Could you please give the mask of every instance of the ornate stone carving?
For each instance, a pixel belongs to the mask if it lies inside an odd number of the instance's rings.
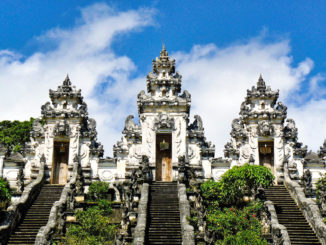
[[[164,114],[160,113],[156,119],[155,117],[154,124],[154,130],[163,129],[167,129],[174,130],[174,119],[169,117],[167,114]]]
[[[285,118],[287,114],[287,108],[282,102],[278,102],[276,107],[276,111],[279,113],[280,113],[281,116]]]
[[[36,137],[40,137],[44,136],[44,129],[41,123],[41,120],[37,118],[33,121],[32,127],[31,134],[30,132],[31,137],[36,138]]]
[[[41,106],[41,112],[42,116],[52,116],[54,114],[54,110],[51,106],[51,103],[50,102],[46,102],[45,104]]]
[[[240,154],[238,149],[234,148],[232,143],[230,142],[228,142],[224,147],[224,156],[228,158],[234,158],[238,159]]]
[[[238,139],[239,138],[246,138],[247,136],[247,132],[246,132],[243,120],[237,118],[232,121],[232,127],[231,134],[230,132],[231,137]]]
[[[90,143],[85,143],[81,145],[80,150],[80,159],[81,165],[83,168],[88,167],[89,167],[90,163],[89,158],[89,154],[90,150],[89,149]]]
[[[68,124],[67,120],[63,120],[61,121],[60,121],[55,125],[53,133],[56,136],[69,136],[71,132],[70,129],[69,122]]]
[[[273,126],[270,121],[263,120],[265,121],[259,121],[258,124],[258,134],[261,136],[272,136],[274,132],[274,130]]]

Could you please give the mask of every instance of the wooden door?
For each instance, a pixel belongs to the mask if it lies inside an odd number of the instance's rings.
[[[260,165],[264,166],[270,169],[274,174],[274,146],[273,142],[259,142],[259,159]]]
[[[172,181],[172,137],[171,133],[167,134],[157,134],[156,137],[156,181]]]
[[[61,184],[63,185],[67,183],[68,177],[68,167],[69,147],[69,143],[67,142],[55,142],[54,144],[53,161],[51,179],[51,183],[54,184]]]

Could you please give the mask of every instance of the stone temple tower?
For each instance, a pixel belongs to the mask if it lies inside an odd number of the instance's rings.
[[[139,124],[135,124],[133,115],[128,116],[125,122],[125,126],[122,139],[114,147],[114,155],[117,159],[117,167],[119,172],[123,172],[123,177],[134,168],[138,168],[142,155],[146,155],[148,157],[154,180],[161,181],[170,181],[177,180],[178,176],[178,162],[179,157],[184,157],[197,172],[199,176],[211,178],[211,166],[210,161],[214,156],[215,146],[205,140],[203,124],[201,119],[197,114],[193,123],[189,125],[189,117],[191,98],[189,92],[185,90],[181,93],[181,81],[182,77],[179,73],[175,71],[175,60],[169,57],[164,45],[159,58],[153,59],[153,71],[147,75],[147,95],[144,90],[139,93],[137,102],[139,118]]]
[[[71,84],[68,74],[61,86],[58,86],[57,90],[49,90],[51,102],[46,102],[41,108],[42,117],[35,119],[31,133],[31,142],[28,143],[26,153],[25,179],[31,179],[36,177],[39,172],[40,160],[43,156],[46,163],[46,169],[47,181],[52,184],[66,184],[69,180],[72,173],[73,163],[77,158],[80,162],[85,180],[86,186],[90,184],[91,180],[99,178],[97,170],[99,159],[103,154],[103,147],[97,140],[96,123],[94,119],[88,117],[87,105],[84,101],[81,91]]]
[[[241,104],[240,117],[233,120],[231,134],[231,141],[226,144],[224,152],[227,159],[231,162],[231,166],[240,165],[247,163],[259,165],[263,165],[271,169],[278,182],[282,183],[284,174],[283,167],[285,162],[287,162],[292,177],[297,178],[303,174],[303,165],[304,157],[307,151],[307,147],[302,147],[302,143],[297,142],[297,130],[293,119],[286,119],[287,113],[287,108],[282,102],[278,102],[279,90],[273,91],[268,85],[267,87],[261,75],[260,76],[256,86],[252,86],[251,90],[247,90],[247,95],[244,102]],[[284,125],[285,119],[287,124]]]

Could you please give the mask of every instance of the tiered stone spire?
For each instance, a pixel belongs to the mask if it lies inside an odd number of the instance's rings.
[[[147,91],[153,95],[157,97],[168,96],[174,96],[181,91],[181,77],[175,70],[175,61],[173,58],[169,57],[164,44],[161,53],[160,51],[160,56],[153,60],[153,72],[150,72],[147,77]]]
[[[159,57],[152,61],[153,67],[153,71],[147,75],[147,91],[150,95],[146,95],[144,91],[141,91],[138,95],[138,101],[137,101],[140,114],[145,111],[145,106],[147,111],[154,110],[159,107],[165,106],[169,106],[171,110],[176,110],[176,107],[184,111],[189,112],[190,104],[190,95],[186,90],[182,95],[178,94],[181,92],[181,81],[182,77],[179,73],[175,71],[175,60],[169,56],[164,44],[163,45],[162,50]]]
[[[171,74],[175,72],[175,59],[169,57],[164,44],[163,45],[161,53],[160,51],[160,55],[159,59],[157,56],[156,60],[153,60],[153,71],[158,75],[162,72],[168,72],[168,74]]]
[[[45,117],[86,117],[88,116],[87,107],[86,103],[83,101],[83,97],[80,89],[77,90],[72,84],[68,75],[68,73],[61,86],[58,86],[57,90],[51,90],[51,88],[49,92],[50,98],[52,103],[48,102],[42,106],[42,115]]]
[[[277,90],[275,91],[271,90],[270,86],[266,86],[266,84],[260,73],[259,79],[258,77],[257,85],[252,87],[251,90],[247,90],[247,95],[244,102],[242,103],[241,108],[240,114],[245,121],[250,118],[254,120],[261,119],[274,119],[279,118],[282,122],[285,118],[287,113],[287,107],[281,102],[276,103],[278,99],[279,95],[279,91]]]

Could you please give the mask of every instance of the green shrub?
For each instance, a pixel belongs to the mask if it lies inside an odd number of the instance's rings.
[[[112,211],[109,201],[105,200],[98,200],[98,206],[91,207],[84,211],[76,211],[76,217],[79,224],[74,224],[70,225],[68,229],[64,238],[65,243],[69,245],[73,245],[77,244],[82,245],[101,245],[105,244],[107,245],[114,244],[114,238],[117,231],[117,226],[110,223],[110,219],[108,216]]]
[[[100,181],[95,181],[97,182],[94,182],[89,186],[88,197],[92,200],[107,199],[109,194],[108,192],[109,190],[109,183]]]
[[[208,181],[202,184],[201,187],[205,201],[207,202],[208,206],[214,206],[219,205],[220,207],[234,205],[239,203],[244,195],[250,196],[256,193],[256,192],[259,187],[266,188],[270,186],[273,183],[274,177],[270,170],[263,166],[246,164],[242,166],[235,166],[229,170],[221,176],[221,180],[217,182],[212,181]]]
[[[235,207],[225,208],[223,210],[219,209],[214,210],[209,212],[207,216],[207,224],[209,229],[215,231],[219,239],[216,244],[224,244],[222,245],[231,244],[268,244],[261,236],[261,226],[259,218],[259,214],[262,207],[262,204],[258,202],[245,207],[240,209]]]
[[[316,183],[316,194],[317,202],[319,205],[320,193],[322,191],[326,191],[326,173],[325,175],[318,179],[318,181]]]
[[[0,178],[0,202],[7,203],[9,203],[11,199],[10,190],[8,182],[6,181],[2,178]]]
[[[202,195],[206,209],[206,218],[208,229],[216,232],[218,239],[215,244],[228,245],[243,245],[247,244],[256,245],[267,245],[267,241],[262,238],[261,233],[261,226],[259,218],[262,207],[262,203],[258,202],[244,203],[242,200],[244,195],[253,196],[259,187],[266,188],[273,184],[274,177],[269,169],[263,166],[245,164],[240,167],[236,166],[229,170],[221,176],[221,180],[217,182],[211,180],[201,184]],[[188,219],[196,229],[197,218],[193,217]]]

